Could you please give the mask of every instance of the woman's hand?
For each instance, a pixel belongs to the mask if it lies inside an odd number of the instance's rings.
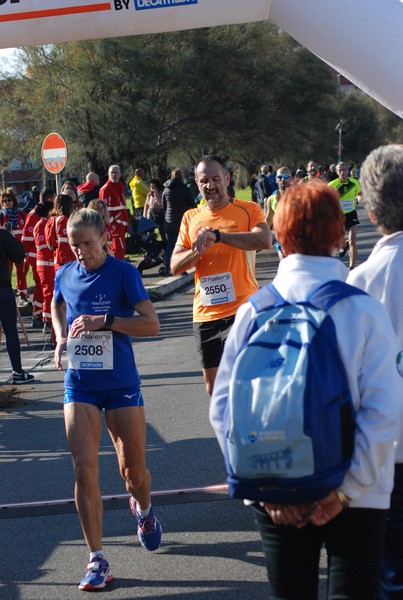
[[[102,329],[104,326],[104,315],[81,315],[80,317],[76,318],[73,322],[69,331],[69,337],[75,338],[79,336],[81,332],[88,331],[96,331]]]
[[[309,522],[311,514],[315,506],[311,504],[287,505],[265,503],[264,508],[275,524],[280,525],[292,525],[298,528],[302,528]]]
[[[54,359],[55,365],[58,370],[62,370],[62,364],[61,360],[63,352],[66,350],[66,338],[61,338],[58,340],[56,340],[56,345],[54,353]]]
[[[332,491],[328,496],[323,499],[316,502],[315,507],[309,519],[312,524],[318,526],[323,526],[334,518],[343,511],[343,506],[340,501],[335,491]]]

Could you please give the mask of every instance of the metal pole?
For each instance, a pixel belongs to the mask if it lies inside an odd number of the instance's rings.
[[[341,162],[342,146],[342,126],[343,122],[341,119],[339,127],[339,135],[338,154],[338,162]]]

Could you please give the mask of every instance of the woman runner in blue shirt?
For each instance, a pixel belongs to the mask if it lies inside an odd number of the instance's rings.
[[[102,501],[98,478],[98,453],[102,427],[101,410],[105,409],[105,421],[116,451],[120,472],[131,495],[129,505],[137,520],[140,543],[148,550],[156,550],[161,542],[162,528],[153,513],[150,493],[151,479],[145,460],[146,434],[144,405],[140,387],[140,380],[135,363],[130,336],[148,337],[158,335],[159,321],[153,305],[149,299],[137,270],[130,264],[108,255],[106,247],[107,237],[102,220],[98,213],[90,209],[81,209],[69,217],[67,230],[69,242],[77,260],[63,266],[57,271],[52,309],[52,320],[56,335],[55,364],[58,369],[62,368],[61,359],[63,352],[67,353],[68,367],[65,377],[64,411],[67,436],[73,459],[75,478],[75,499],[85,539],[90,552],[90,559],[85,577],[80,581],[79,590],[102,589],[113,578],[102,548]]]

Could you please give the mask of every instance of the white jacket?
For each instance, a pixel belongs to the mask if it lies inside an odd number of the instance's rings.
[[[390,495],[393,485],[395,448],[401,411],[398,399],[403,388],[403,380],[398,373],[396,362],[399,346],[386,310],[378,301],[368,296],[359,295],[341,300],[329,310],[335,324],[339,350],[345,366],[353,402],[356,410],[356,427],[354,452],[351,466],[341,486],[346,495],[352,498],[351,507],[357,507],[385,509],[389,507]],[[273,282],[280,294],[289,302],[302,301],[322,284],[331,280],[345,280],[348,272],[345,266],[336,258],[298,255],[291,255],[280,262],[278,273]],[[235,321],[227,340],[215,383],[210,408],[210,420],[222,448],[225,433],[223,429],[223,417],[228,397],[231,370],[236,356],[246,340],[255,315],[255,308],[248,301],[238,309]]]
[[[364,290],[369,294],[380,301],[385,307],[390,317],[400,345],[400,349],[403,349],[403,278],[402,274],[403,256],[403,232],[398,232],[382,238],[377,242],[368,260],[350,272],[347,282]],[[403,421],[399,438],[399,442],[396,454],[396,462],[403,463]],[[403,405],[403,390],[397,398]],[[401,366],[403,370],[403,357]]]

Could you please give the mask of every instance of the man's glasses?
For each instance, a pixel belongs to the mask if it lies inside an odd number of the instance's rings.
[[[291,175],[287,174],[279,174],[281,175],[277,175],[277,179],[281,181],[282,179],[287,180],[291,178]]]
[[[8,197],[4,197],[6,198],[3,198],[2,202],[4,203],[9,202],[13,202],[12,198]]]

